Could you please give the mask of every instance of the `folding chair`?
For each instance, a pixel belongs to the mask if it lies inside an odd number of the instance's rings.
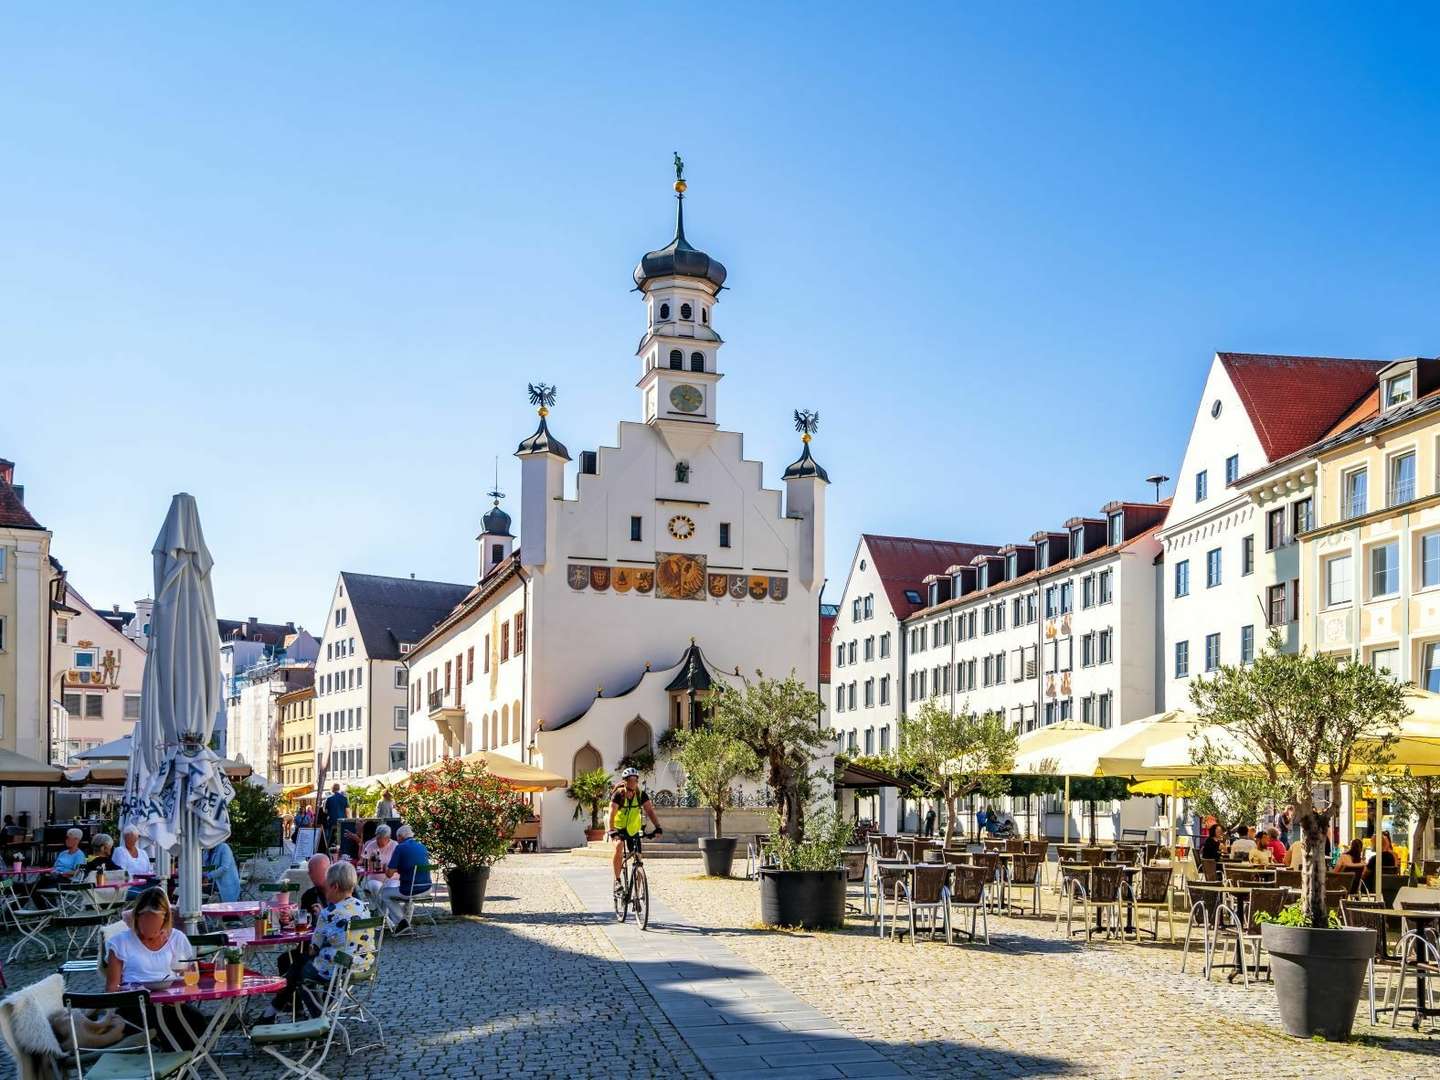
[[[68,1011],[77,1080],[164,1080],[179,1073],[189,1065],[193,1056],[189,1051],[155,1052],[149,1027],[149,992],[143,989],[109,993],[65,993],[63,1000]],[[75,1009],[130,1009],[139,1014],[144,1038],[142,1047],[91,1049],[82,1050],[75,1029]],[[87,1070],[83,1058],[90,1055],[93,1063]]]
[[[371,965],[360,971],[352,964],[350,978],[344,992],[344,999],[337,1014],[348,1055],[356,1052],[386,1046],[383,1025],[379,1016],[371,1007],[379,978],[381,951],[385,929],[385,920],[382,916],[368,919],[352,919],[347,926],[347,941],[352,957],[356,954],[365,934],[374,934],[374,943],[369,946],[372,957]],[[363,1046],[355,1047],[351,1045],[349,1027],[350,1022],[374,1024],[377,1034],[377,1041]]]
[[[58,915],[50,921],[50,928],[64,931],[66,937],[65,950],[65,957],[68,962],[73,955],[78,959],[85,959],[86,955],[92,948],[96,948],[96,957],[101,953],[97,945],[102,928],[112,921],[110,914],[101,910],[69,915]]]
[[[311,1080],[324,1080],[319,1068],[328,1055],[339,1024],[338,1015],[345,1000],[354,961],[348,952],[340,951],[334,957],[332,974],[322,999],[320,1015],[304,1020],[255,1025],[249,1032],[252,1046],[278,1061],[287,1072]],[[281,1048],[301,1047],[297,1057],[287,1056]]]
[[[45,959],[52,959],[56,952],[43,934],[57,913],[55,910],[30,907],[19,897],[12,880],[0,879],[0,899],[3,903],[3,919],[21,935],[5,958],[5,963],[13,963],[26,944],[36,944],[43,950]]]
[[[438,905],[442,898],[448,903],[448,887],[443,883],[443,869],[433,864],[421,864],[416,867],[416,873],[425,872],[430,876],[431,884],[429,888],[421,892],[413,893],[408,897],[405,906],[405,918],[410,924],[409,932],[414,934],[417,921],[422,917],[433,927],[439,926],[436,919],[437,912],[443,916],[444,912]]]

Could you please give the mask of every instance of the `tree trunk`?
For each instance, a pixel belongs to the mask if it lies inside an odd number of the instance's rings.
[[[1416,814],[1417,820],[1410,846],[1410,875],[1413,880],[1420,880],[1419,875],[1426,857],[1426,839],[1430,816],[1428,809],[1423,808],[1418,810]]]
[[[1296,813],[1304,840],[1306,857],[1302,866],[1302,908],[1307,926],[1324,929],[1328,924],[1325,902],[1325,844],[1329,817],[1314,808],[1312,797],[1307,794],[1297,803]]]
[[[713,835],[716,839],[722,836],[722,823],[723,807],[718,805],[712,807],[713,823]]]
[[[944,833],[944,845],[947,849],[950,846],[953,834],[958,801],[954,795],[945,794],[945,802],[947,817]]]

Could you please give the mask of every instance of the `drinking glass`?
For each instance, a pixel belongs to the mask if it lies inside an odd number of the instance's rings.
[[[181,970],[184,983],[186,987],[193,987],[197,985],[199,981],[199,970],[198,963],[192,961],[181,964]]]

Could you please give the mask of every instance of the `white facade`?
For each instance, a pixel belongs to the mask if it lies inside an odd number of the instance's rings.
[[[551,433],[542,407],[540,428],[520,445],[522,530],[517,552],[491,568],[472,594],[410,655],[411,680],[418,683],[430,717],[416,726],[416,751],[454,754],[490,744],[567,777],[598,765],[613,770],[628,752],[647,748],[675,722],[686,723],[691,700],[703,701],[705,685],[729,678],[794,675],[818,690],[819,599],[823,583],[825,475],[806,450],[785,473],[783,492],[764,485],[762,463],[744,457],[741,435],[717,427],[718,337],[711,320],[725,270],[689,245],[678,227],[675,242],[646,256],[636,274],[648,319],[639,349],[641,422],[620,422],[616,444],[585,455],[568,495],[565,475],[569,454]],[[552,847],[581,842],[583,823],[572,819],[573,804],[561,789],[542,796],[541,842]],[[665,767],[648,782],[658,789],[674,781]],[[524,627],[523,651],[513,647],[516,618]],[[470,683],[472,648],[476,652],[475,683]],[[455,678],[463,657],[466,681]],[[678,679],[690,688],[670,691]]]
[[[57,611],[52,621],[51,666],[50,682],[52,695],[64,711],[64,732],[52,731],[53,745],[63,762],[77,753],[128,735],[139,715],[145,651],[139,643],[107,621],[73,587],[67,586],[65,605],[68,611]]]
[[[862,536],[853,559],[832,632],[830,725],[837,738],[837,750],[850,754],[884,754],[896,748],[903,702],[899,687],[901,675],[900,625],[866,538]]]

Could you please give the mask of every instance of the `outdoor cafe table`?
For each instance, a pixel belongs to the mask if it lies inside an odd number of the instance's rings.
[[[204,916],[220,919],[237,919],[254,918],[260,914],[264,905],[261,901],[234,901],[210,903],[202,905],[201,912]]]
[[[256,938],[253,926],[245,926],[225,931],[230,946],[255,954],[263,950],[282,950],[308,943],[313,935],[313,929],[307,928],[303,930],[293,929]]]
[[[1126,905],[1127,922],[1122,934],[1139,934],[1133,922],[1134,910],[1133,891],[1127,888],[1130,898]],[[1082,871],[1086,878],[1087,895],[1091,890],[1091,874],[1099,866],[1087,864],[1065,863],[1066,867],[1076,871]],[[1097,864],[1101,866],[1106,865],[1117,866],[1129,881],[1142,868],[1134,864]],[[1096,905],[1095,930],[1103,930],[1102,913],[1100,906]]]
[[[1260,889],[1282,888],[1290,894],[1298,895],[1299,889],[1269,885],[1258,886],[1235,884],[1190,882],[1187,887],[1189,892],[1214,893],[1233,896],[1247,903],[1253,891]],[[1231,982],[1244,965],[1244,954],[1243,935],[1236,933],[1236,963],[1232,965],[1211,963],[1210,967],[1230,967],[1234,969],[1227,977]],[[1243,921],[1244,915],[1243,911],[1238,913]],[[1211,931],[1207,926],[1207,936]]]
[[[181,1013],[175,1012],[172,1017],[194,1042],[194,1055],[178,1077],[197,1077],[201,1062],[207,1063],[220,1080],[225,1080],[225,1075],[211,1053],[220,1036],[248,997],[273,995],[285,989],[286,981],[284,977],[261,974],[247,969],[240,987],[202,976],[199,984],[188,986],[178,979],[167,989],[150,991],[150,1001],[157,1006],[195,1005],[202,1002],[220,1002],[219,1007],[212,1015],[203,1032],[197,1033],[190,1030]],[[160,1027],[169,1036],[164,1012],[158,1014]],[[122,989],[140,989],[139,985],[123,985]]]

